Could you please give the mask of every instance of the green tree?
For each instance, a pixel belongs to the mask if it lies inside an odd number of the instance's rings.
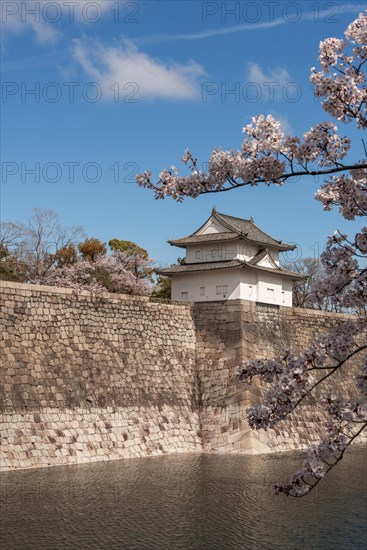
[[[16,259],[10,252],[7,247],[0,244],[0,280],[8,281],[21,282],[26,282],[26,266],[21,262]]]
[[[92,237],[85,240],[78,245],[79,252],[81,253],[83,260],[94,262],[98,256],[105,256],[107,251],[106,244],[97,239]]]
[[[56,252],[55,256],[56,260],[56,267],[63,267],[72,265],[78,261],[78,256],[77,251],[74,244],[70,244],[65,246]]]
[[[135,243],[131,241],[126,240],[122,240],[114,238],[110,240],[108,244],[112,251],[120,251],[124,252],[129,255],[139,254],[144,260],[148,260],[148,252],[144,249]]]
[[[164,299],[171,299],[171,279],[168,277],[162,276],[158,276],[157,283],[157,289],[153,294],[154,297]]]

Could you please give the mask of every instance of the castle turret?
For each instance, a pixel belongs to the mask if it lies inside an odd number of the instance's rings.
[[[243,219],[219,213],[213,208],[211,215],[199,229],[189,236],[167,241],[172,245],[186,249],[185,263],[158,270],[158,273],[172,278],[172,299],[178,301],[189,301],[196,302],[241,299],[270,304],[292,306],[292,283],[296,280],[303,280],[304,276],[281,267],[279,261],[279,253],[296,249],[295,245],[285,243],[270,236],[257,227],[252,219]]]

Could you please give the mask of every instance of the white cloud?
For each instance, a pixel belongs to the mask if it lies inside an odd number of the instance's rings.
[[[116,100],[116,89],[119,94],[118,98],[121,102],[130,93],[134,93],[135,100],[142,98],[195,99],[199,94],[199,77],[205,73],[203,67],[192,61],[185,65],[174,64],[155,59],[140,51],[129,41],[125,40],[121,46],[108,46],[85,39],[76,39],[73,43],[73,56],[83,69],[89,78],[98,84],[103,91],[103,98]]]
[[[233,26],[223,27],[211,29],[194,33],[147,35],[139,38],[139,43],[156,42],[162,42],[188,40],[201,40],[213,37],[227,35],[242,32],[264,30],[271,28],[282,26],[290,24],[289,18],[282,16],[267,21],[251,22],[240,24]],[[327,18],[337,17],[340,14],[357,14],[366,9],[366,3],[350,3],[343,5],[337,4],[337,11],[333,13],[333,2],[318,11],[318,16],[320,21],[325,20],[326,23]],[[315,11],[300,12],[299,22],[306,21],[315,23]],[[298,9],[301,7],[298,3]]]
[[[265,83],[277,83],[281,85],[285,85],[291,81],[290,75],[287,69],[283,67],[278,67],[271,69],[267,72],[258,64],[254,62],[250,62],[249,65],[248,77],[249,81],[262,85]]]
[[[4,31],[18,34],[29,30],[35,33],[37,41],[42,44],[54,43],[62,36],[56,26],[60,21],[72,23],[76,21],[88,24],[97,23],[111,8],[117,2],[113,0],[14,0],[11,2],[4,3],[2,7],[2,23]]]
[[[272,103],[281,99],[288,101],[299,93],[299,87],[296,82],[293,81],[288,71],[285,67],[277,67],[266,70],[258,64],[254,62],[249,62],[248,67],[246,85],[255,87],[259,100],[265,101]]]
[[[34,0],[17,0],[2,5],[2,24],[4,32],[19,34],[29,30],[34,32],[39,43],[51,43],[56,42],[59,36],[59,32],[55,28],[55,26],[50,24],[42,15],[42,5],[44,0],[38,3]]]
[[[116,0],[57,0],[58,3],[63,4],[65,7],[70,4],[74,4],[72,7],[76,16],[82,21],[87,22],[93,22],[94,19],[98,20],[99,16],[109,11],[113,5],[117,5]],[[119,0],[121,6],[125,0]],[[43,0],[44,2],[48,2],[50,0]],[[68,6],[67,8],[68,12],[69,10]]]

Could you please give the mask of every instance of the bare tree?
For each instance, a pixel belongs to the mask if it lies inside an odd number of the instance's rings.
[[[288,269],[292,270],[303,275],[307,276],[307,278],[300,281],[294,281],[293,288],[293,307],[310,308],[314,308],[314,298],[313,285],[315,281],[319,276],[322,269],[320,261],[312,258],[303,258],[294,262],[284,262],[283,266]]]
[[[0,239],[1,246],[8,251],[11,257],[20,263],[26,266],[25,273],[25,281],[33,283],[39,283],[53,268],[57,262],[57,252],[65,247],[78,242],[84,237],[83,227],[74,224],[72,227],[65,227],[60,223],[58,214],[52,210],[39,208],[34,208],[31,215],[25,222],[6,222],[1,224]]]
[[[334,302],[328,296],[320,296],[318,292],[319,284],[325,275],[325,271],[323,266],[321,260],[310,257],[306,257],[294,262],[284,262],[283,265],[286,268],[306,276],[308,278],[298,281],[294,281],[293,286],[293,307],[314,309],[337,312],[356,312],[340,305]]]

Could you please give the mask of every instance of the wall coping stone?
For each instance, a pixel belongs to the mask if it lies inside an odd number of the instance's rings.
[[[97,294],[87,290],[77,291],[69,288],[43,285],[22,283],[7,281],[0,281],[0,288],[7,288],[32,292],[36,292],[48,294],[55,294],[67,296],[82,297],[89,297],[95,299],[99,298],[118,301],[127,301],[132,300],[152,305],[164,306],[168,306],[172,308],[182,308],[190,310],[191,304],[184,302],[173,302],[165,300],[160,301],[159,299],[148,296],[142,296],[130,294],[108,293],[108,292]]]
[[[321,310],[294,307],[280,306],[276,308],[272,307],[271,304],[267,308],[267,304],[261,304],[260,308],[256,302],[240,299],[234,299],[236,300],[205,302],[197,302],[193,304],[193,307],[198,310],[205,310],[205,308],[211,309],[215,308],[218,309],[218,306],[222,305],[223,311],[240,311],[239,307],[244,307],[248,311],[258,312],[265,311],[263,312],[284,313],[290,315],[294,314],[305,315],[309,315],[319,317],[329,317],[343,320],[348,319],[357,319],[359,315],[353,314],[332,312]]]
[[[87,290],[77,291],[69,288],[4,281],[0,281],[0,288],[6,288],[51,294],[59,294],[67,296],[98,298],[123,301],[131,300],[158,305],[165,305],[172,307],[201,310],[206,308],[211,309],[222,305],[223,311],[238,311],[238,307],[244,307],[249,311],[265,311],[268,309],[272,311],[277,312],[285,313],[290,315],[295,313],[303,315],[310,315],[318,317],[323,317],[325,316],[338,319],[357,319],[359,315],[344,313],[328,312],[328,311],[303,308],[280,306],[275,309],[271,307],[267,308],[265,304],[258,307],[256,302],[240,299],[224,301],[200,302],[173,302],[165,300],[160,300],[154,297],[125,294],[111,293],[107,293],[96,294]]]

